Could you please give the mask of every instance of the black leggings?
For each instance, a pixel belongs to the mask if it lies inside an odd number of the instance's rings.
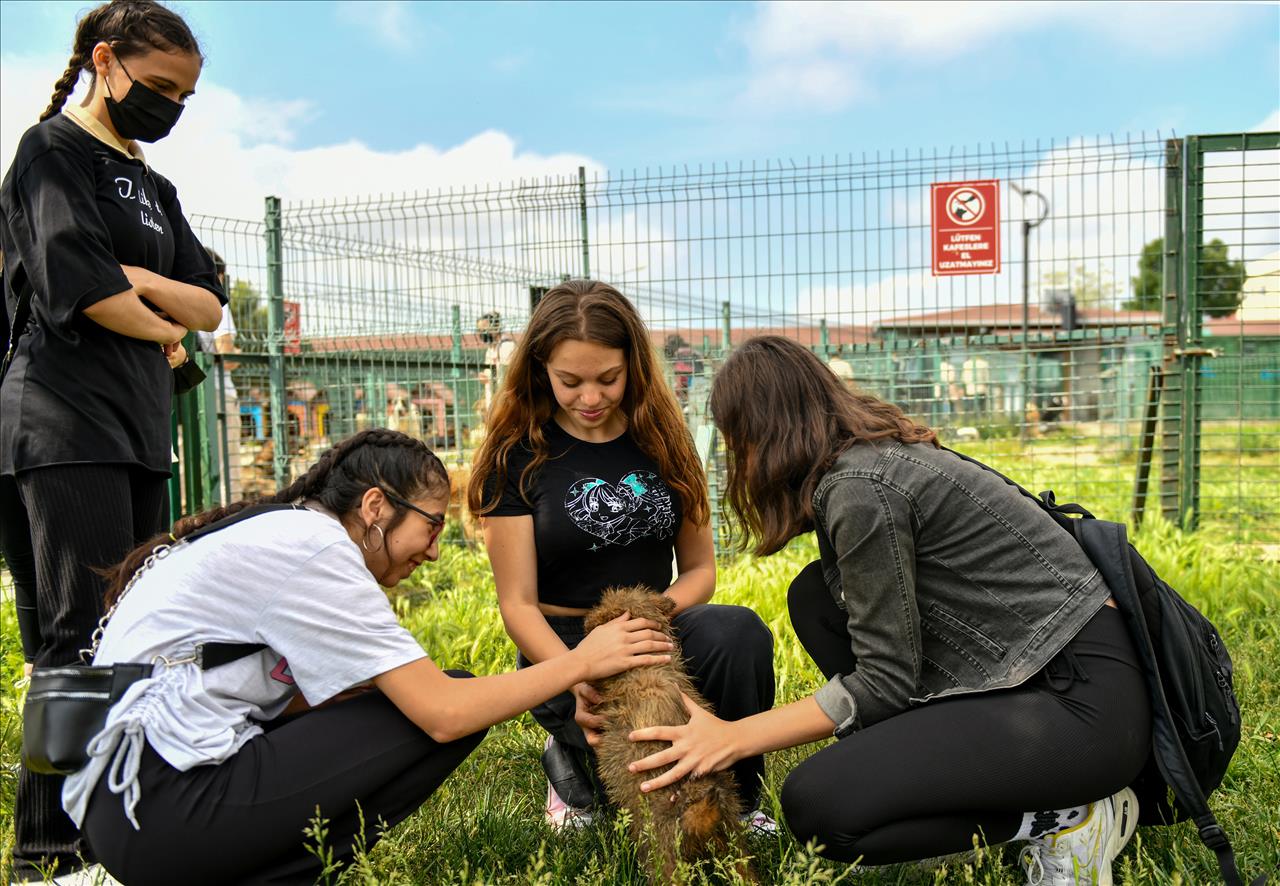
[[[780,797],[787,824],[800,842],[815,840],[826,847],[821,854],[834,860],[880,865],[970,850],[974,833],[990,844],[1007,841],[1017,832],[1025,812],[1067,808],[1099,800],[1130,784],[1144,766],[1150,747],[1150,712],[1144,679],[1120,612],[1105,605],[1042,671],[1020,687],[930,702],[855,732],[809,757],[787,777]],[[845,617],[828,592],[818,563],[812,563],[792,582],[788,602],[795,633],[826,677],[848,673],[855,667]]]
[[[120,796],[110,792],[105,773],[92,795],[83,830],[102,864],[112,875],[131,886],[183,884],[312,884],[322,872],[316,858],[305,848],[316,843],[302,833],[318,813],[329,821],[325,845],[339,862],[351,862],[357,836],[362,833],[366,849],[376,843],[384,831],[414,813],[479,744],[485,731],[443,745],[434,741],[377,691],[264,726],[268,732],[251,740],[227,761],[181,772],[168,765],[148,744],[138,773],[142,794],[136,812],[141,830],[134,829],[125,814]]]

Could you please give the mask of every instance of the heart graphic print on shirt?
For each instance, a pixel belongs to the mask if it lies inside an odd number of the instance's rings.
[[[650,471],[639,470],[628,473],[617,486],[598,478],[586,478],[576,481],[568,490],[565,503],[566,512],[580,529],[611,544],[627,545],[638,539],[649,536],[660,538],[673,534],[675,519],[670,491],[658,476]]]

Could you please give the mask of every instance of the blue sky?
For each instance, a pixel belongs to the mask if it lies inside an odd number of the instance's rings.
[[[456,161],[451,176],[506,178],[582,162],[604,170],[968,145],[1142,131],[1213,132],[1257,128],[1280,108],[1280,6],[1273,4],[1001,4],[539,3],[207,2],[173,4],[193,24],[209,60],[188,116],[235,131],[234,150],[269,145],[276,166],[293,168],[289,154],[356,142],[368,149],[364,162],[425,146]],[[5,66],[2,147],[5,166],[32,107],[42,107],[67,55],[76,17],[88,3],[0,2],[0,63]],[[294,183],[330,194],[380,184],[359,171],[315,166],[315,179]],[[472,141],[485,132],[505,137],[477,152],[473,162],[463,162]],[[157,158],[173,151],[163,143],[152,150]]]

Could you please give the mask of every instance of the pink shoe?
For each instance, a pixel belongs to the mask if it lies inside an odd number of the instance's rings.
[[[566,828],[581,829],[589,826],[595,821],[592,811],[570,806],[561,798],[552,785],[548,781],[545,815],[548,825],[554,830],[560,831]]]
[[[545,818],[549,826],[554,830],[559,831],[567,828],[580,829],[591,825],[594,820],[594,815],[590,810],[574,807],[567,804],[559,795],[552,784],[548,780]],[[554,739],[548,736],[545,747],[549,749]]]

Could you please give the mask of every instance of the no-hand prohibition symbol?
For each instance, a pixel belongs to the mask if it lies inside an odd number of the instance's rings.
[[[939,276],[998,273],[1000,269],[999,205],[998,180],[937,183],[932,184],[933,274]]]
[[[985,212],[986,205],[981,194],[972,188],[965,187],[953,192],[947,202],[946,209],[948,218],[956,224],[964,226],[972,225],[981,220]]]

